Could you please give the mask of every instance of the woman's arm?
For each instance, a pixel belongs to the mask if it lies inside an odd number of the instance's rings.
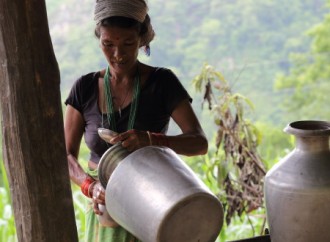
[[[84,121],[82,116],[79,111],[78,111],[71,106],[67,105],[64,122],[65,141],[66,145],[67,156],[69,168],[69,172],[71,180],[80,187],[83,182],[88,176],[84,171],[80,164],[78,163],[77,158],[78,158],[80,145],[83,134],[84,128]]]
[[[126,132],[120,134],[111,140],[110,139],[110,143],[114,144],[121,141],[123,147],[127,148],[130,152],[140,148],[150,145],[158,145],[167,146],[172,149],[179,154],[188,156],[201,155],[206,153],[208,149],[208,142],[203,131],[199,122],[190,104],[188,98],[179,103],[172,113],[171,116],[180,128],[183,133],[175,136],[165,136],[162,134],[156,134],[148,132],[136,130],[130,130]]]
[[[199,122],[194,112],[188,99],[186,99],[179,103],[173,112],[171,116],[176,123],[180,127],[182,134],[175,136],[167,136],[169,148],[173,149],[176,153],[188,156],[198,155],[202,155],[207,153],[208,147],[208,142],[203,131]]]
[[[66,147],[68,158],[69,172],[71,180],[76,184],[81,187],[84,182],[88,179],[90,179],[89,175],[85,173],[85,172],[79,163],[77,159],[78,158],[80,145],[84,130],[84,121],[82,115],[75,109],[72,106],[68,105],[67,106],[64,122],[64,126]],[[99,181],[92,182],[94,183],[88,185],[87,192],[93,199],[94,205],[94,213],[101,215],[102,213],[99,209],[98,204],[105,204],[105,199],[104,190],[101,185]]]

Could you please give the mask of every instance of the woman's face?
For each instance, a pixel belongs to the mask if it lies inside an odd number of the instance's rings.
[[[123,72],[128,71],[132,68],[134,68],[136,63],[140,46],[140,37],[138,33],[135,29],[130,29],[115,27],[100,27],[100,45],[103,52],[109,64],[112,71],[119,73]]]

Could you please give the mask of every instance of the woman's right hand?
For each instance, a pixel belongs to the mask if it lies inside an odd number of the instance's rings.
[[[91,194],[92,194],[93,205],[93,209],[95,213],[95,214],[102,215],[102,211],[100,211],[99,206],[99,204],[104,205],[105,205],[105,191],[100,182],[98,181],[96,181],[92,186],[91,190],[92,190]]]

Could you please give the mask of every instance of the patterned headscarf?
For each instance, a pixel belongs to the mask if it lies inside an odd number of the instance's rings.
[[[96,24],[100,23],[103,19],[114,16],[118,16],[131,18],[137,20],[137,21],[142,23],[144,21],[148,11],[148,8],[144,0],[96,0],[96,3],[94,13],[94,19],[96,22]]]

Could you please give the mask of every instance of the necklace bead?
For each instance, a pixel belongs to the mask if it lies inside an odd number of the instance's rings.
[[[108,65],[104,78],[104,92],[106,99],[107,115],[107,119],[110,127],[113,131],[117,132],[115,116],[115,112],[113,102],[113,97],[112,99],[110,80],[111,76],[110,72],[110,68]],[[136,75],[135,73],[134,81],[134,85],[133,94],[129,117],[127,130],[133,129],[133,128],[135,121],[140,91],[140,75],[138,66],[137,65]],[[119,104],[118,110],[119,116],[121,119],[121,110],[128,95],[129,90],[128,90],[124,99],[124,100],[120,106]]]

